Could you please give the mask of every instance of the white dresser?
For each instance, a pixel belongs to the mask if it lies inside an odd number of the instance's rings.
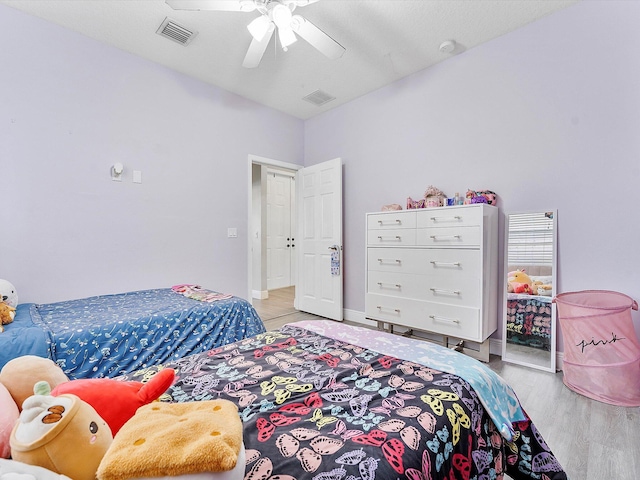
[[[367,214],[367,254],[365,314],[367,318],[382,322],[474,342],[483,343],[497,328],[498,286],[498,208],[484,204],[374,213]]]

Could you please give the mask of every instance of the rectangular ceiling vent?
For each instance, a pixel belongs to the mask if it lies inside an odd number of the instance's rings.
[[[317,106],[321,106],[337,98],[321,90],[317,90],[303,97],[303,99]]]
[[[180,25],[167,17],[163,22],[156,32],[158,34],[184,46],[187,46],[197,34],[197,32],[192,31]]]

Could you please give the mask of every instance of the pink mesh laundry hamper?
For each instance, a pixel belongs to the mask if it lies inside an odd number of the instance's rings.
[[[610,404],[622,406],[640,406],[640,345],[634,329],[630,309],[638,310],[638,303],[626,295],[612,291],[596,290],[560,293],[553,300],[556,305],[564,340],[563,379],[567,387],[587,397]]]

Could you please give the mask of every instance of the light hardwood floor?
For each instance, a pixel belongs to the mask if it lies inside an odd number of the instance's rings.
[[[295,313],[296,311],[293,306],[295,291],[295,286],[268,291],[268,298],[263,300],[257,299],[253,299],[252,303],[255,309],[264,322],[265,321],[280,317],[284,315]]]
[[[640,407],[630,408],[612,406],[589,399],[570,390],[564,385],[562,372],[553,374],[503,362],[500,357],[492,355],[488,366],[506,380],[513,388],[526,411],[564,468],[571,480],[640,480]],[[307,313],[294,311],[293,313],[264,320],[267,330],[274,330],[285,324],[303,320],[323,319]],[[277,308],[272,305],[273,311]]]

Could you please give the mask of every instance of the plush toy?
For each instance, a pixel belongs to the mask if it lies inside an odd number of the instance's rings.
[[[6,387],[0,383],[0,458],[10,458],[10,438],[11,432],[19,416],[18,408]]]
[[[532,294],[542,296],[552,296],[552,284],[545,284],[541,281],[533,281],[532,284]]]
[[[75,480],[94,480],[99,465],[113,439],[112,433],[106,423],[91,406],[74,395],[67,394],[56,397],[51,395],[47,382],[38,382],[34,388],[35,394],[26,399],[19,419],[12,432],[10,441],[12,458],[17,461],[44,468],[69,477]],[[103,391],[104,396],[110,395],[108,391]]]
[[[120,381],[108,378],[92,379],[78,379],[58,384],[50,393],[54,396],[72,393],[93,407],[100,416],[109,426],[114,437],[123,425],[135,414],[137,409],[159,398],[173,383],[176,372],[172,369],[162,369],[145,383],[134,381]]]
[[[465,204],[472,204],[483,203],[487,204],[489,203],[486,197],[473,190],[467,190],[466,194],[465,195]]]
[[[477,193],[475,194],[482,196],[486,199],[488,204],[493,206],[497,205],[498,196],[495,192],[488,190],[480,190],[475,192]]]
[[[526,274],[524,270],[516,270],[508,273],[508,282],[509,286],[508,290],[509,292],[525,294],[532,294],[532,281],[530,277]]]
[[[408,196],[407,201],[406,209],[415,209],[426,208],[426,199],[414,200],[410,197],[409,198]]]
[[[0,480],[71,480],[69,477],[56,473],[41,467],[30,465],[20,462],[14,460],[0,459]]]
[[[443,191],[431,185],[429,185],[424,194],[424,199],[425,197],[427,207],[438,207],[443,206],[443,201],[446,197]]]
[[[4,331],[4,325],[10,324],[14,320],[15,316],[15,308],[10,306],[4,302],[0,302],[0,333]]]
[[[4,385],[11,395],[19,410],[22,410],[22,405],[26,398],[32,395],[34,386],[39,380],[43,380],[53,387],[69,380],[60,367],[52,360],[31,355],[25,355],[13,359],[6,363],[0,372],[0,382]]]
[[[18,304],[18,297],[17,292],[15,288],[8,280],[0,279],[0,301],[4,302],[11,307],[15,308]]]
[[[141,407],[115,438],[97,470],[97,480],[117,480],[141,478],[184,479],[198,478],[234,480],[243,478],[245,471],[242,424],[235,404],[225,399],[178,403],[162,402]],[[259,478],[267,478],[268,474]]]

